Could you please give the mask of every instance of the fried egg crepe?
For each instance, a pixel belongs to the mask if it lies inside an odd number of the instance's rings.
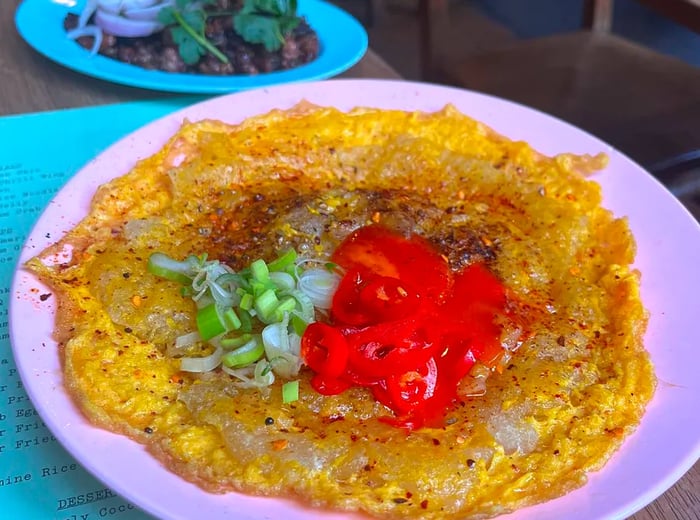
[[[142,444],[169,469],[209,491],[292,497],[315,507],[355,511],[382,518],[487,518],[556,497],[585,484],[587,473],[599,469],[636,427],[655,388],[655,376],[642,342],[647,318],[639,293],[639,273],[632,269],[636,246],[626,220],[601,207],[601,189],[585,175],[606,166],[605,156],[541,156],[526,143],[509,141],[449,106],[434,114],[358,108],[347,113],[303,103],[287,111],[274,111],[232,126],[218,121],[185,122],[159,153],[138,163],[130,172],[98,188],[87,217],[56,244],[29,262],[28,267],[54,289],[59,300],[56,328],[67,391],[94,425],[130,436]],[[146,272],[148,255],[158,250],[178,259],[205,252],[239,270],[257,258],[270,259],[289,246],[310,257],[326,258],[352,230],[374,222],[427,238],[456,269],[483,260],[518,299],[528,329],[510,331],[524,340],[507,364],[488,378],[486,395],[462,399],[447,415],[444,427],[406,432],[377,419],[392,414],[358,386],[336,396],[321,396],[309,386],[310,372],[302,368],[298,401],[282,404],[279,379],[267,393],[237,387],[231,377],[219,371],[201,375],[182,372],[172,349],[175,338],[194,329],[195,304],[178,293],[178,285]],[[72,258],[61,264],[51,260],[69,245]]]

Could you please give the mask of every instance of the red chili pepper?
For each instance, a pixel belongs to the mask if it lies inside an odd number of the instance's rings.
[[[400,416],[407,414],[422,406],[427,401],[433,397],[437,389],[438,375],[438,368],[434,358],[430,358],[424,365],[418,366],[413,370],[390,376],[386,380],[386,390],[392,404],[391,408],[398,412]]]
[[[312,388],[322,395],[336,395],[341,393],[351,387],[352,383],[342,379],[324,376],[320,374],[315,374],[310,381]]]
[[[380,322],[405,318],[417,311],[420,303],[420,298],[417,292],[407,283],[401,280],[384,276],[376,276],[368,281],[361,289],[359,295],[359,301],[367,313],[375,318],[376,322]]]
[[[377,224],[360,228],[347,237],[338,247],[332,256],[331,260],[347,270],[356,270],[366,275],[370,273],[375,275],[398,279],[405,283],[416,281],[414,285],[420,292],[419,294],[436,302],[441,301],[451,288],[452,278],[446,260],[421,237],[414,235],[408,238]]]
[[[457,400],[457,385],[478,361],[492,367],[504,352],[500,344],[501,327],[497,322],[497,316],[506,313],[506,292],[500,281],[482,264],[471,265],[455,276],[449,271],[446,261],[422,238],[414,236],[408,238],[380,226],[368,226],[354,231],[335,251],[332,260],[347,270],[333,298],[331,313],[332,325],[316,323],[310,325],[302,338],[302,357],[316,374],[311,381],[312,387],[324,395],[335,395],[354,385],[368,387],[378,401],[394,411],[394,418],[382,418],[385,422],[411,430],[426,425],[438,426],[446,411]]]
[[[346,335],[349,348],[348,365],[357,372],[365,376],[377,378],[401,373],[423,364],[434,355],[439,345],[437,335],[431,334],[432,328],[424,317],[382,323],[360,329],[351,334]]]
[[[373,320],[372,316],[364,306],[360,300],[360,294],[363,288],[366,284],[365,279],[360,271],[356,269],[350,269],[342,278],[334,295],[332,301],[331,315],[333,320],[346,325],[363,326],[370,324]]]
[[[307,365],[317,373],[330,378],[337,378],[344,372],[348,359],[348,347],[347,340],[339,330],[329,325],[319,322],[314,322],[307,327],[301,342],[301,355]]]

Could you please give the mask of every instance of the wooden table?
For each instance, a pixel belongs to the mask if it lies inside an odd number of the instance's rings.
[[[153,91],[118,85],[86,76],[65,68],[49,60],[36,52],[24,42],[14,27],[14,13],[21,0],[0,0],[0,115],[4,115],[98,105],[138,100],[163,99],[180,95]],[[340,77],[358,78],[400,79],[400,75],[370,49],[362,59],[352,68],[340,75]]]
[[[174,95],[118,85],[84,76],[54,63],[35,52],[21,39],[14,28],[14,11],[21,0],[0,0],[0,33],[2,40],[0,47],[0,115],[14,114],[150,99],[163,99]],[[698,463],[673,487],[653,503],[633,516],[633,520],[700,520],[700,463]],[[361,62],[340,76],[354,78],[400,79],[400,75],[370,49]]]

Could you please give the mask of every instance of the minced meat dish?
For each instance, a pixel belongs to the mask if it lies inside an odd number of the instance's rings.
[[[196,63],[192,65],[186,64],[181,56],[169,30],[164,30],[146,37],[119,37],[103,32],[103,37],[98,53],[104,56],[147,69],[176,73],[187,73],[211,75],[252,75],[296,68],[317,58],[319,51],[319,43],[317,35],[304,19],[286,36],[280,50],[269,51],[261,44],[252,44],[245,41],[233,30],[232,16],[209,17],[206,22],[205,35],[228,59],[228,63],[223,62],[208,52]],[[70,13],[64,18],[64,27],[67,32],[78,27],[78,15]],[[76,41],[87,49],[91,49],[93,44],[93,36],[81,36]]]

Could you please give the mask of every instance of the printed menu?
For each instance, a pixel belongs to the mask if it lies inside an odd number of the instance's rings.
[[[11,281],[23,243],[41,212],[61,186],[86,163],[113,142],[150,121],[199,100],[189,97],[153,102],[141,102],[14,116],[0,117],[0,499],[2,518],[76,520],[144,520],[151,517],[123,499],[89,474],[64,450],[44,424],[28,398],[13,360],[10,340],[8,307],[11,296]]]

